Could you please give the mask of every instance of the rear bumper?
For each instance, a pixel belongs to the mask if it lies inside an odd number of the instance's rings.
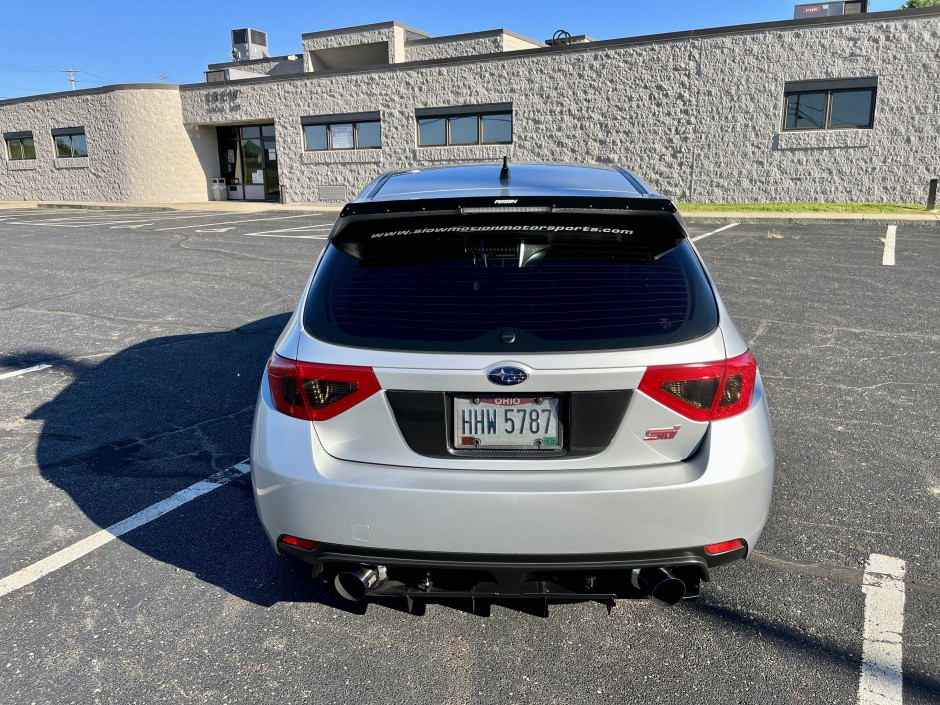
[[[314,573],[323,577],[329,587],[336,572],[359,566],[384,566],[390,579],[370,594],[377,595],[402,595],[427,598],[436,596],[497,597],[611,598],[634,596],[637,591],[630,585],[630,573],[635,569],[667,567],[688,585],[692,594],[696,594],[699,580],[710,580],[710,569],[746,557],[746,547],[712,557],[699,547],[678,550],[596,555],[545,555],[521,556],[427,553],[320,544],[312,550],[304,550],[278,540],[277,547],[280,552],[314,566]]]
[[[377,551],[398,551],[424,554],[521,557],[628,555],[649,552],[679,552],[739,537],[752,549],[765,525],[773,486],[773,446],[766,404],[758,394],[748,412],[712,424],[698,451],[686,461],[647,467],[527,471],[523,460],[518,471],[440,470],[343,461],[328,455],[318,441],[312,424],[277,413],[271,406],[267,385],[263,384],[256,411],[251,457],[256,506],[272,545],[278,550],[278,538],[285,534],[311,539],[327,546],[354,547],[352,555],[372,556]]]

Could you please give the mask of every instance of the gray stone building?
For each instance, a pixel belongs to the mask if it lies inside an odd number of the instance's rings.
[[[921,202],[929,179],[940,175],[940,7],[748,25],[600,41],[581,36],[554,46],[503,30],[438,37],[392,22],[304,34],[302,55],[252,58],[209,66],[206,83],[187,85],[131,84],[0,101],[0,126],[5,142],[0,173],[0,200],[77,200],[163,202],[204,201],[212,197],[211,178],[225,178],[224,193],[231,199],[307,202],[348,200],[383,171],[482,160],[618,163],[636,171],[658,191],[681,200],[728,202],[761,201]]]

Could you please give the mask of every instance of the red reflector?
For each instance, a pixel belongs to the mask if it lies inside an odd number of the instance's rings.
[[[726,360],[700,364],[652,366],[647,369],[637,389],[676,412],[692,420],[703,422],[731,417],[743,412],[749,407],[756,379],[757,366],[753,355],[748,351],[740,356]]]
[[[708,545],[704,547],[705,552],[710,555],[716,555],[725,553],[736,550],[744,546],[744,542],[738,538],[734,540],[726,541]]]
[[[307,539],[296,537],[289,535],[283,535],[280,540],[286,544],[306,550],[313,550],[317,545],[315,541]]]
[[[372,368],[311,363],[292,360],[273,354],[267,367],[269,385],[274,406],[280,412],[298,419],[317,421],[330,419],[351,408],[380,390],[380,386]]]

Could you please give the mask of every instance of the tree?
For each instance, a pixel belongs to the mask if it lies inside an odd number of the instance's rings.
[[[898,9],[909,9],[922,8],[936,6],[940,6],[940,0],[907,0],[905,4]]]

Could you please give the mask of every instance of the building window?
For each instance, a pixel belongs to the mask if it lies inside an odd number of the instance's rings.
[[[512,108],[511,103],[481,106],[467,106],[433,109],[420,109],[416,111],[418,137],[418,145],[423,147],[491,144],[512,144]]]
[[[875,103],[877,90],[877,78],[828,81],[810,81],[785,84],[785,112],[783,129],[787,131],[802,130],[869,129],[873,127]]]
[[[52,130],[52,135],[54,139],[56,158],[65,158],[88,157],[87,145],[84,127],[70,127],[68,128],[58,128]]]
[[[25,132],[5,133],[4,138],[6,142],[9,159],[14,161],[23,160],[31,160],[36,158],[35,149],[32,132]]]
[[[309,117],[302,118],[305,148],[308,151],[375,149],[381,148],[381,128],[379,112],[363,113]]]

